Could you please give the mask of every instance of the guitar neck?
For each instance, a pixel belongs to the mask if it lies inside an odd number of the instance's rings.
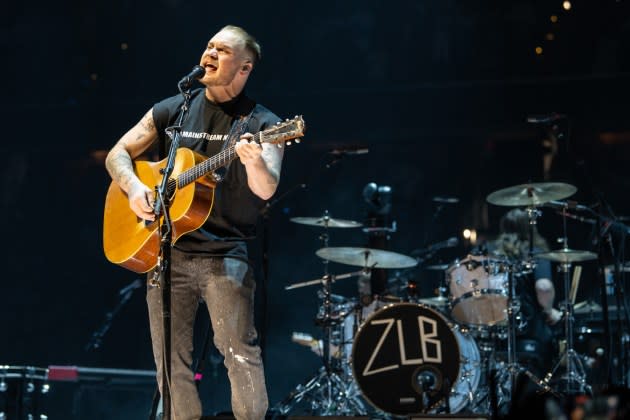
[[[183,172],[177,176],[177,185],[179,188],[183,187],[208,174],[228,164],[232,161],[236,159],[237,155],[235,151],[235,145],[231,145],[217,154]],[[260,143],[262,134],[259,132],[254,135],[254,141]]]

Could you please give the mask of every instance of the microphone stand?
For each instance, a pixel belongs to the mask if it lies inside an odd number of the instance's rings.
[[[184,99],[181,111],[174,126],[169,127],[165,130],[171,139],[166,165],[161,171],[163,177],[159,186],[156,190],[156,201],[154,205],[154,211],[159,224],[159,230],[161,234],[160,251],[157,265],[152,282],[162,288],[163,339],[162,376],[161,387],[163,414],[162,420],[171,420],[171,392],[170,388],[171,366],[171,259],[172,237],[172,222],[170,218],[170,202],[169,198],[175,186],[169,180],[174,168],[176,153],[180,143],[182,125],[188,113],[191,98],[190,83],[179,82],[178,88]]]
[[[92,335],[91,339],[85,347],[85,351],[95,350],[101,347],[103,338],[110,328],[114,318],[120,311],[124,305],[128,302],[132,295],[134,290],[141,286],[141,281],[137,279],[130,284],[119,291],[119,300],[114,309],[106,313],[104,322]]]

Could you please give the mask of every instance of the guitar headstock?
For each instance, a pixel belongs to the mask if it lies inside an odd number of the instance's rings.
[[[292,119],[287,119],[284,121],[279,122],[275,125],[265,130],[260,133],[260,143],[267,143],[276,144],[280,147],[285,143],[290,146],[292,139],[296,143],[300,143],[300,138],[304,135],[305,127],[305,123],[302,116],[296,116]]]

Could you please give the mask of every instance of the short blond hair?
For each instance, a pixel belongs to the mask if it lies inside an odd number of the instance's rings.
[[[242,28],[238,26],[232,25],[227,25],[220,30],[222,31],[230,31],[235,33],[242,39],[245,44],[245,49],[249,51],[252,55],[253,64],[255,64],[262,59],[261,49],[260,45],[255,38]]]

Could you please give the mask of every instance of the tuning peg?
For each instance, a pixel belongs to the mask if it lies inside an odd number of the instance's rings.
[[[294,140],[296,144],[299,144],[301,140],[300,138],[297,138]]]
[[[287,141],[286,143],[288,147],[289,146],[291,145],[291,141]]]
[[[281,143],[277,143],[277,147],[280,148],[284,147],[283,146],[283,144]]]

